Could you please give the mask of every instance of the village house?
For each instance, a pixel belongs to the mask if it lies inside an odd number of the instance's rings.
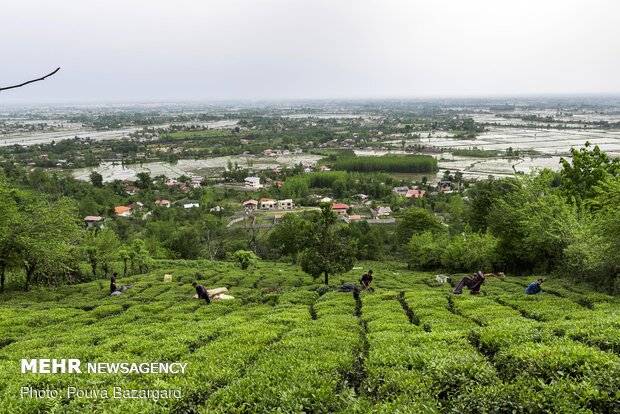
[[[263,187],[260,183],[260,177],[252,176],[248,177],[246,177],[244,181],[245,182],[245,186],[246,188],[259,189]]]
[[[331,168],[328,167],[324,165],[322,166],[321,167],[320,165],[319,170],[323,172],[324,171],[331,171]]]
[[[201,207],[198,200],[187,200],[183,205],[184,209],[197,208]]]
[[[401,186],[403,187],[394,187],[392,191],[397,194],[401,196],[405,196],[409,190],[409,188],[407,187]]]
[[[337,213],[339,218],[343,218],[347,213],[348,208],[350,207],[346,204],[340,203],[336,203],[331,206],[332,211],[336,212]]]
[[[406,193],[406,197],[409,198],[420,198],[424,196],[426,192],[427,191],[415,189],[411,189]]]
[[[163,207],[170,208],[171,204],[172,203],[168,200],[162,199],[158,199],[160,200],[156,200],[154,204],[157,206],[161,206]]]
[[[170,187],[176,186],[178,183],[179,182],[175,179],[171,179],[173,178],[169,179],[164,183],[165,186]]]
[[[277,203],[277,208],[281,210],[291,210],[294,208],[294,204],[292,199],[285,199],[283,200],[278,200]]]
[[[377,218],[380,217],[384,217],[389,216],[392,212],[391,208],[389,206],[387,207],[378,207],[377,209],[373,210],[371,208],[371,212],[373,216],[373,217]]]
[[[442,180],[438,182],[437,186],[437,190],[444,193],[451,193],[452,191],[452,182],[448,180]]]
[[[125,185],[125,190],[128,195],[135,195],[138,191],[139,190],[136,186],[132,185]]]
[[[132,213],[132,211],[131,207],[125,206],[118,206],[116,207],[115,208],[115,215],[119,217],[130,217]]]
[[[344,221],[347,223],[364,220],[366,218],[365,216],[357,215],[347,215],[344,217]]]
[[[275,199],[267,198],[261,198],[259,201],[259,208],[263,210],[268,210],[275,209],[276,205],[276,201]]]
[[[257,209],[259,203],[255,200],[251,199],[243,202],[244,208],[245,206],[246,211],[253,211]]]
[[[103,218],[100,216],[87,216],[83,218],[87,229],[99,228],[103,228],[104,227],[103,222]]]

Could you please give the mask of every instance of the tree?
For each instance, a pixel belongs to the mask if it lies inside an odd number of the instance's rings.
[[[255,252],[244,250],[238,250],[232,255],[232,259],[238,262],[242,270],[247,270],[250,266],[255,266],[259,259],[260,258],[253,253]]]
[[[135,269],[137,268],[139,273],[144,273],[148,272],[152,259],[144,241],[140,239],[135,239],[131,241],[129,248],[129,256],[131,264],[132,273],[135,273]]]
[[[97,268],[101,266],[106,277],[110,264],[116,256],[119,244],[118,238],[114,232],[108,228],[96,230],[88,230],[84,233],[81,248],[84,257],[90,265],[93,273],[93,277],[97,277]]]
[[[405,247],[407,258],[408,267],[410,267],[427,270],[437,268],[441,263],[442,256],[447,244],[447,237],[445,233],[434,233],[431,231],[424,231],[424,232],[412,235],[410,240]]]
[[[119,249],[118,254],[119,258],[123,261],[123,277],[127,276],[128,267],[128,263],[132,256],[130,249],[125,246],[123,246]]]
[[[0,215],[0,292],[4,292],[6,277],[6,271],[14,262],[14,254],[17,249],[16,229],[20,228],[21,217],[18,212],[17,205],[14,196],[14,190],[9,187],[1,174],[0,176],[0,211],[2,212]]]
[[[596,192],[594,187],[603,181],[607,175],[617,176],[620,172],[620,160],[616,158],[612,159],[596,145],[590,151],[591,143],[586,141],[583,148],[577,149],[571,147],[571,162],[563,158],[559,159],[562,165],[561,175],[562,179],[561,187],[568,198],[579,204],[583,201],[592,198]]]
[[[269,235],[268,242],[271,247],[277,251],[280,255],[289,256],[294,259],[299,252],[305,248],[305,244],[311,225],[309,221],[296,214],[289,213],[284,215],[278,225],[273,229]]]
[[[498,240],[489,233],[481,234],[469,231],[464,233],[457,235],[450,241],[446,247],[441,260],[442,265],[450,272],[470,272],[484,269],[491,270],[495,268],[498,261],[498,255],[497,250]]]
[[[207,246],[207,251],[210,261],[217,255],[217,246],[213,243],[214,239],[221,236],[226,230],[221,218],[219,218],[212,214],[207,214],[204,218],[201,223],[203,236],[205,242]]]
[[[405,211],[402,217],[398,222],[396,231],[398,240],[402,245],[406,244],[410,240],[412,235],[428,231],[435,233],[443,230],[443,226],[437,217],[429,211],[422,208],[414,207]]]
[[[348,234],[336,225],[337,216],[331,209],[330,204],[325,204],[321,206],[321,211],[310,220],[312,225],[308,234],[305,245],[307,246],[300,254],[299,261],[303,271],[316,278],[323,274],[325,284],[329,285],[329,275],[347,272],[352,269],[354,263],[356,251],[356,244]]]
[[[99,173],[96,171],[92,171],[90,175],[90,180],[93,186],[99,188],[103,187],[103,176]]]
[[[151,187],[152,183],[152,181],[149,173],[147,172],[141,172],[137,174],[138,181],[137,179],[136,184],[136,186],[141,189],[147,189]]]
[[[18,249],[26,274],[24,290],[28,290],[36,271],[44,270],[48,278],[52,275],[58,275],[62,273],[59,268],[68,256],[71,249],[79,237],[79,227],[76,220],[77,212],[72,201],[65,199],[52,203],[38,199],[31,199],[24,207],[18,239]]]

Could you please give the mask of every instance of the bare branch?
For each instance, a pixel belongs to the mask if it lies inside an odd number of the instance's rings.
[[[42,77],[36,79],[30,80],[20,84],[6,87],[0,87],[0,91],[21,87],[34,82],[41,81],[53,75],[59,71],[60,67],[57,68],[57,69],[50,73]]]

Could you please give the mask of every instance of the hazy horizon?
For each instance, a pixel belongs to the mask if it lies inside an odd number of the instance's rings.
[[[514,99],[533,97],[613,97],[620,94],[619,26],[615,22],[620,5],[612,0],[535,2],[531,0],[498,2],[487,0],[422,2],[412,1],[242,0],[186,1],[174,2],[137,0],[127,3],[117,0],[96,4],[67,0],[48,3],[34,0],[8,1],[3,4],[0,44],[3,55],[9,57],[0,68],[0,87],[5,87],[47,74],[58,66],[63,67],[54,77],[21,88],[0,92],[0,105],[21,104],[76,104],[270,102],[333,100]]]

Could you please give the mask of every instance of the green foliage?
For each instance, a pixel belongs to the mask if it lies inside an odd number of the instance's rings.
[[[611,158],[596,145],[590,151],[591,144],[587,141],[584,146],[578,150],[575,148],[571,148],[571,161],[561,158],[562,169],[561,173],[562,177],[562,189],[568,198],[580,203],[589,199],[595,195],[595,187],[605,179],[607,175],[617,176],[620,172],[620,161],[616,158]]]
[[[310,230],[312,224],[308,220],[296,214],[289,213],[284,215],[278,225],[269,234],[268,242],[273,249],[283,256],[289,256],[294,258],[300,251],[304,249],[306,242],[306,237]]]
[[[232,259],[238,262],[242,270],[246,270],[256,265],[256,264],[259,259],[252,251],[238,250],[232,255]]]
[[[112,262],[116,257],[120,243],[116,234],[111,230],[107,228],[95,229],[84,231],[82,242],[80,248],[84,258],[88,262],[92,269],[93,277],[97,277],[97,270],[100,266],[104,271],[104,275],[107,276]]]
[[[529,280],[515,277],[489,278],[481,296],[446,296],[451,286],[431,283],[433,274],[406,271],[401,263],[373,263],[375,292],[356,295],[323,289],[297,266],[260,262],[250,275],[232,262],[170,260],[154,262],[155,270],[138,278],[119,279],[119,283],[136,285],[118,297],[109,296],[106,282],[97,281],[51,289],[36,288],[29,292],[9,292],[0,304],[0,358],[4,361],[20,360],[25,355],[53,354],[60,358],[122,362],[159,361],[188,362],[185,375],[108,375],[88,376],[21,374],[15,363],[7,363],[0,375],[4,388],[0,396],[0,407],[17,412],[149,412],[392,412],[463,412],[467,413],[526,412],[616,412],[618,383],[617,316],[618,299],[551,278],[548,288],[571,296],[571,300],[546,293],[526,298],[522,291]],[[111,390],[114,385],[129,389],[181,389],[183,398],[152,400],[18,398],[22,380],[34,387],[64,388],[69,385]],[[207,287],[228,286],[234,301],[215,301],[209,306],[190,299],[194,292],[188,282],[196,280]],[[338,283],[359,279],[359,269],[337,277]],[[595,308],[585,308],[574,301],[588,298]],[[162,274],[173,274],[173,283],[163,283]],[[528,315],[547,316],[543,321],[532,320]]]
[[[441,264],[449,271],[453,273],[460,272],[470,272],[475,269],[495,269],[500,259],[498,252],[498,241],[494,236],[489,233],[482,234],[469,232],[462,235],[458,235],[451,239],[445,248],[441,257]]]
[[[347,233],[336,224],[336,215],[331,209],[331,205],[323,205],[320,213],[315,215],[311,220],[312,225],[309,231],[305,244],[306,248],[300,253],[299,262],[303,270],[315,278],[318,278],[322,273],[324,276],[324,283],[329,285],[329,275],[343,273],[352,269],[355,260],[356,248],[356,243]]]
[[[425,155],[409,155],[405,156],[397,155],[385,155],[380,157],[374,156],[358,156],[338,157],[333,164],[333,168],[337,170],[365,172],[390,172],[413,173],[427,173],[437,171],[437,161],[434,157]]]
[[[405,249],[408,265],[417,269],[433,269],[440,266],[444,252],[448,243],[448,236],[444,233],[434,233],[430,231],[425,231],[418,234],[414,234],[406,245]]]
[[[431,212],[425,209],[417,207],[412,207],[414,208],[407,209],[402,216],[397,222],[397,236],[400,243],[404,245],[410,240],[412,235],[428,231],[434,233],[436,233],[444,231],[444,227],[437,217]]]

